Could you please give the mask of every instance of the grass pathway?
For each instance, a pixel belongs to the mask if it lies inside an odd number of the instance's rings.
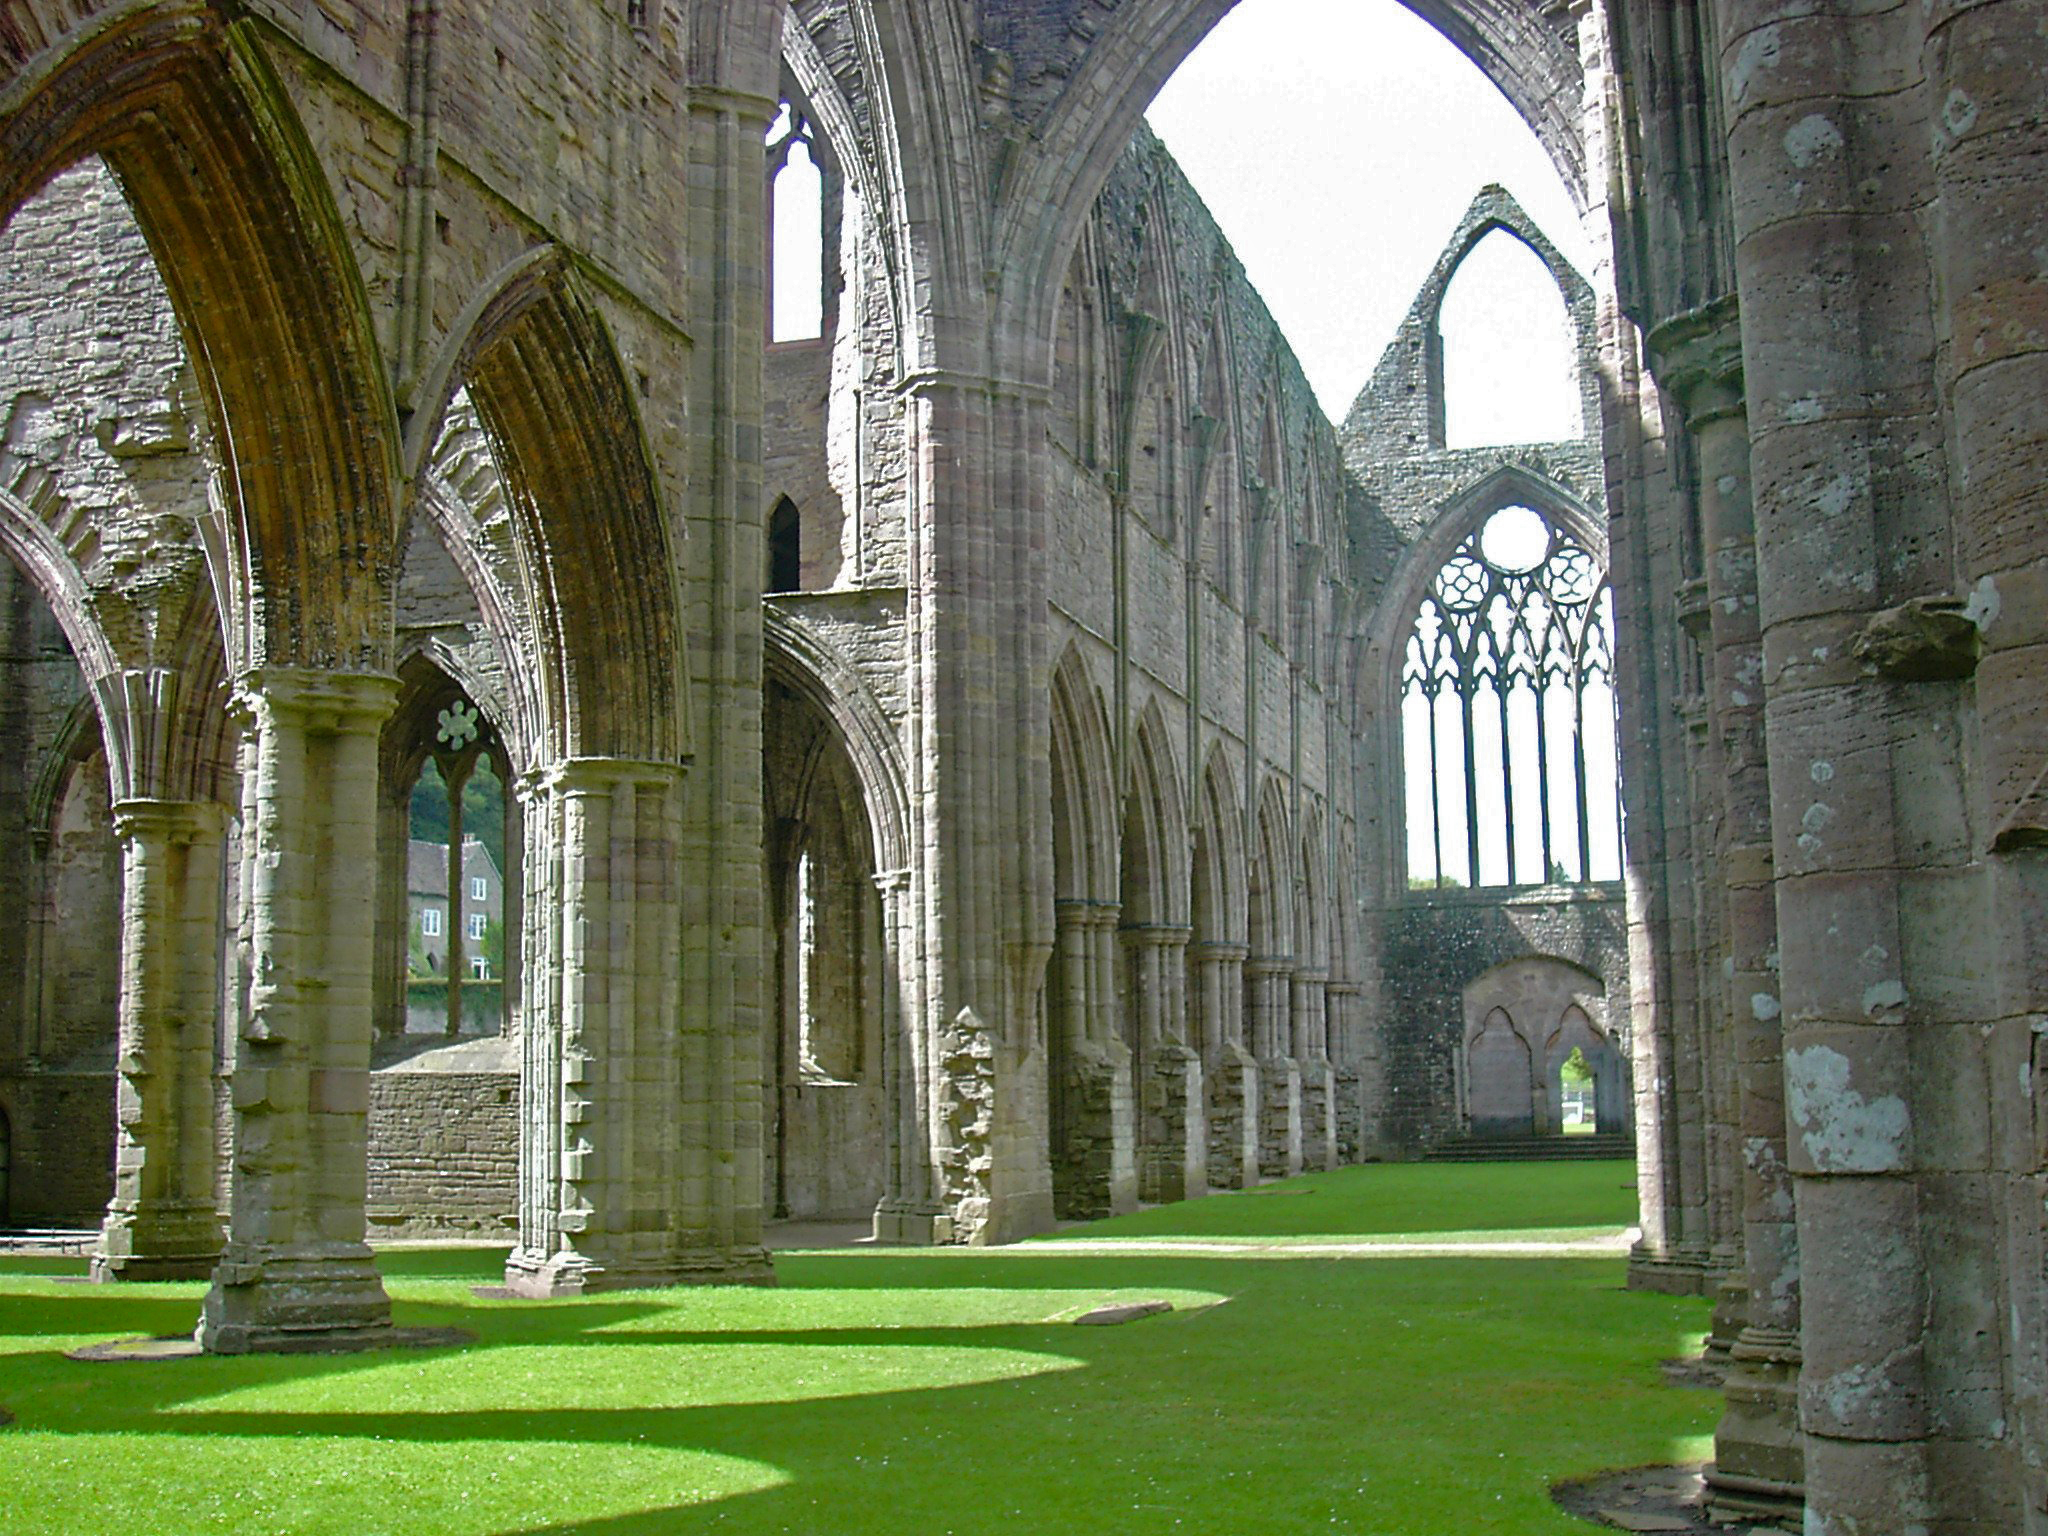
[[[548,1304],[478,1301],[468,1285],[493,1278],[495,1255],[471,1250],[385,1254],[401,1323],[470,1328],[476,1347],[412,1354],[83,1366],[60,1351],[101,1337],[190,1329],[198,1286],[71,1286],[0,1259],[0,1402],[19,1422],[0,1432],[0,1527],[11,1536],[98,1531],[601,1536],[682,1532],[1050,1536],[1054,1533],[1355,1533],[1359,1536],[1587,1536],[1547,1500],[1550,1482],[1611,1465],[1702,1456],[1718,1400],[1663,1385],[1656,1361],[1696,1347],[1707,1304],[1622,1291],[1620,1257],[1519,1257],[1503,1243],[1607,1241],[1633,1217],[1625,1164],[1356,1168],[1147,1212],[1001,1251],[850,1251],[783,1255],[778,1289],[635,1293]],[[1120,1328],[1073,1328],[1069,1319],[1101,1303],[1158,1297],[1177,1310]],[[1393,1256],[1389,1241],[1469,1247],[1443,1257]]]

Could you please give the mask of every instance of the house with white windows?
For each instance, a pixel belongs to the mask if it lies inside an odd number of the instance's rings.
[[[486,952],[485,937],[503,922],[504,904],[503,877],[488,849],[477,838],[464,838],[461,851],[461,874],[455,902],[450,900],[451,852],[447,844],[414,839],[409,841],[408,870],[409,969],[417,976],[446,977],[452,931],[461,933],[459,952],[466,979],[491,980],[495,960]]]

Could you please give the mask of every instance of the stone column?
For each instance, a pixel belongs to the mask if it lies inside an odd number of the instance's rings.
[[[230,1237],[203,1307],[198,1339],[209,1351],[227,1352],[373,1346],[390,1338],[390,1306],[365,1239],[368,1073],[374,1024],[372,991],[376,880],[378,733],[395,700],[396,681],[386,676],[266,667],[244,678],[243,697],[254,736],[243,787],[249,988],[232,1067],[233,1171]]]
[[[507,1285],[517,1294],[542,1297],[709,1278],[741,1280],[767,1277],[765,1253],[705,1241],[691,1210],[681,1140],[691,1132],[682,1089],[681,996],[676,957],[682,936],[676,858],[681,831],[681,769],[669,763],[587,758],[567,760],[542,774],[526,789],[529,856],[545,859],[544,901],[537,909],[548,929],[545,970],[529,973],[522,1057],[520,1240],[507,1262]]]
[[[1188,929],[1167,924],[1121,929],[1136,980],[1134,1000],[1142,1023],[1138,1092],[1139,1198],[1151,1202],[1180,1200],[1206,1192],[1207,1133],[1201,1057],[1185,1041],[1184,1014],[1174,1006],[1179,993],[1174,979],[1184,976]]]
[[[1857,1196],[1866,1211],[1910,1207],[1924,1228],[1932,1308],[1926,1342],[1931,1490],[1948,1518],[2048,1536],[2048,921],[2048,711],[2041,706],[2048,675],[2048,502],[2041,493],[2048,460],[2048,333],[2040,318],[2048,295],[2041,173],[2044,152],[2043,63],[2048,6],[2029,3],[1918,8],[1939,219],[1928,228],[1937,271],[1940,393],[1950,406],[1946,440],[1956,571],[1946,619],[1926,617],[1955,643],[1947,675],[1896,689],[1923,699],[1893,759],[1901,843],[1917,866],[1901,875],[1901,905],[1917,974],[1902,974],[1915,1025],[1905,1039],[1857,1065],[1878,1096],[1912,1105],[1911,1195],[1897,1178],[1873,1179]],[[1953,792],[1944,716],[1962,718],[1978,774],[1969,814],[1987,855],[1960,870],[1953,842],[1926,833],[1963,820]],[[1827,1450],[1846,1472],[1873,1473],[1889,1449],[1867,1445]],[[1872,1319],[1864,1296],[1850,1326],[1882,1321],[1886,1345],[1910,1334],[1909,1319]],[[1815,1201],[1816,1221],[1853,1221],[1851,1207]],[[1958,675],[1973,650],[1980,652],[1966,682]],[[1959,965],[1965,944],[1983,959]]]
[[[1102,901],[1091,908],[1090,987],[1092,1042],[1104,1065],[1096,1069],[1106,1090],[1108,1115],[1108,1209],[1111,1214],[1135,1209],[1138,1202],[1138,1088],[1134,1052],[1127,1042],[1121,1012],[1121,990],[1117,983],[1119,904]]]
[[[981,1057],[977,1143],[972,1179],[949,1178],[944,1196],[956,1211],[955,1240],[1005,1241],[1043,1231],[1055,1219],[1045,1108],[1062,1088],[1052,1081],[1036,1028],[1054,947],[1053,864],[1043,813],[1050,800],[1049,612],[1047,607],[1046,404],[1042,364],[1037,337],[1000,337],[1031,354],[1028,367],[1002,368],[987,354],[992,331],[977,312],[986,297],[978,270],[964,286],[951,274],[936,280],[932,297],[942,333],[902,385],[909,503],[906,520],[910,793],[920,819],[922,994],[940,1059]]]
[[[1253,1055],[1245,1048],[1243,1014],[1245,986],[1243,967],[1248,951],[1242,944],[1206,942],[1194,946],[1198,967],[1207,1112],[1207,1185],[1219,1188],[1244,1188],[1258,1183],[1258,1142],[1260,1118],[1259,1074]]]
[[[1746,1321],[1730,1352],[1726,1414],[1717,1432],[1709,1498],[1717,1513],[1729,1520],[1787,1517],[1803,1498],[1803,1467],[1798,1420],[1799,1254],[1786,1152],[1769,775],[1764,742],[1763,661],[1740,334],[1734,300],[1724,300],[1661,324],[1648,338],[1664,393],[1679,407],[1694,446],[1709,619],[1707,704],[1719,766],[1720,813],[1714,860],[1721,878],[1724,963],[1719,1003],[1735,1052],[1743,1173]]]
[[[1303,1165],[1302,1082],[1300,1064],[1291,1055],[1291,960],[1283,956],[1253,956],[1245,962],[1244,972],[1261,1097],[1258,1158],[1260,1174],[1267,1179],[1299,1174]]]
[[[1299,1066],[1301,1081],[1302,1131],[1302,1160],[1306,1168],[1327,1169],[1336,1166],[1336,1083],[1329,1050],[1326,994],[1327,972],[1318,968],[1303,968],[1292,973],[1290,991],[1292,1053]]]
[[[1059,1099],[1051,1118],[1054,1142],[1050,1148],[1058,1215],[1069,1220],[1093,1219],[1136,1207],[1138,1183],[1131,1053],[1119,1037],[1115,977],[1117,906],[1072,899],[1056,904],[1057,941],[1050,985],[1060,988],[1061,1006],[1053,1027],[1062,1029],[1059,1076],[1047,1086]]]
[[[873,1217],[876,1242],[900,1244],[928,1244],[948,1240],[952,1222],[937,1198],[931,1108],[935,1088],[926,1035],[917,1025],[917,1011],[905,1001],[914,994],[915,976],[909,953],[911,882],[908,871],[891,869],[873,877],[882,905],[881,1005],[889,1167],[885,1191]]]
[[[123,847],[121,959],[115,1187],[90,1264],[95,1281],[198,1279],[209,1276],[223,1248],[215,1194],[214,1027],[219,1005],[220,885],[225,811],[214,804],[128,798],[113,807],[115,832]]]
[[[674,848],[678,916],[667,973],[679,979],[679,1008],[664,1020],[677,1042],[680,1091],[669,1110],[681,1134],[674,1187],[655,1204],[679,1222],[677,1264],[700,1278],[757,1279],[763,1274],[764,1098],[761,1043],[768,1027],[768,945],[761,797],[764,350],[766,334],[764,134],[777,109],[776,25],[766,0],[733,0],[716,27],[698,28],[685,50],[691,74],[686,103],[686,225],[677,235],[686,260],[687,413],[665,412],[673,438],[648,435],[659,458],[666,443],[685,461],[662,467],[662,483],[678,491],[676,539],[688,629],[679,682],[688,728],[689,772],[681,788],[680,837]],[[603,744],[579,740],[578,755],[596,756]],[[556,930],[543,908],[530,926]],[[639,797],[661,797],[656,780]]]
[[[1339,1165],[1358,1163],[1363,1153],[1365,1137],[1364,1076],[1360,1065],[1361,985],[1352,981],[1332,980],[1324,986],[1328,1014],[1326,1027],[1332,1068],[1334,1157]]]

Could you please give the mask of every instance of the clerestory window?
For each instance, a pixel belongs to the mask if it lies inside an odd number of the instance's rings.
[[[785,100],[769,131],[766,143],[770,186],[769,292],[770,342],[817,339],[823,335],[825,258],[823,212],[824,183],[812,130],[803,113]]]
[[[1597,556],[1558,522],[1528,506],[1496,510],[1446,561],[1420,602],[1403,661],[1402,694],[1410,885],[1526,885],[1620,878],[1620,823],[1613,683],[1614,626],[1611,591]]]

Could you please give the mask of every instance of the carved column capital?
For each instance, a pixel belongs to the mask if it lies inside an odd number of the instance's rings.
[[[1741,416],[1745,411],[1743,361],[1737,299],[1730,295],[1662,321],[1644,337],[1658,387],[1682,409],[1688,428],[1695,431],[1715,420]]]
[[[210,801],[197,802],[143,798],[130,798],[115,802],[111,809],[115,836],[124,843],[134,840],[179,844],[217,841],[222,837],[228,813],[225,807]]]
[[[371,733],[379,730],[394,708],[399,689],[398,680],[392,675],[282,666],[259,667],[243,675],[237,686],[238,701],[251,719],[275,719],[315,734]]]

